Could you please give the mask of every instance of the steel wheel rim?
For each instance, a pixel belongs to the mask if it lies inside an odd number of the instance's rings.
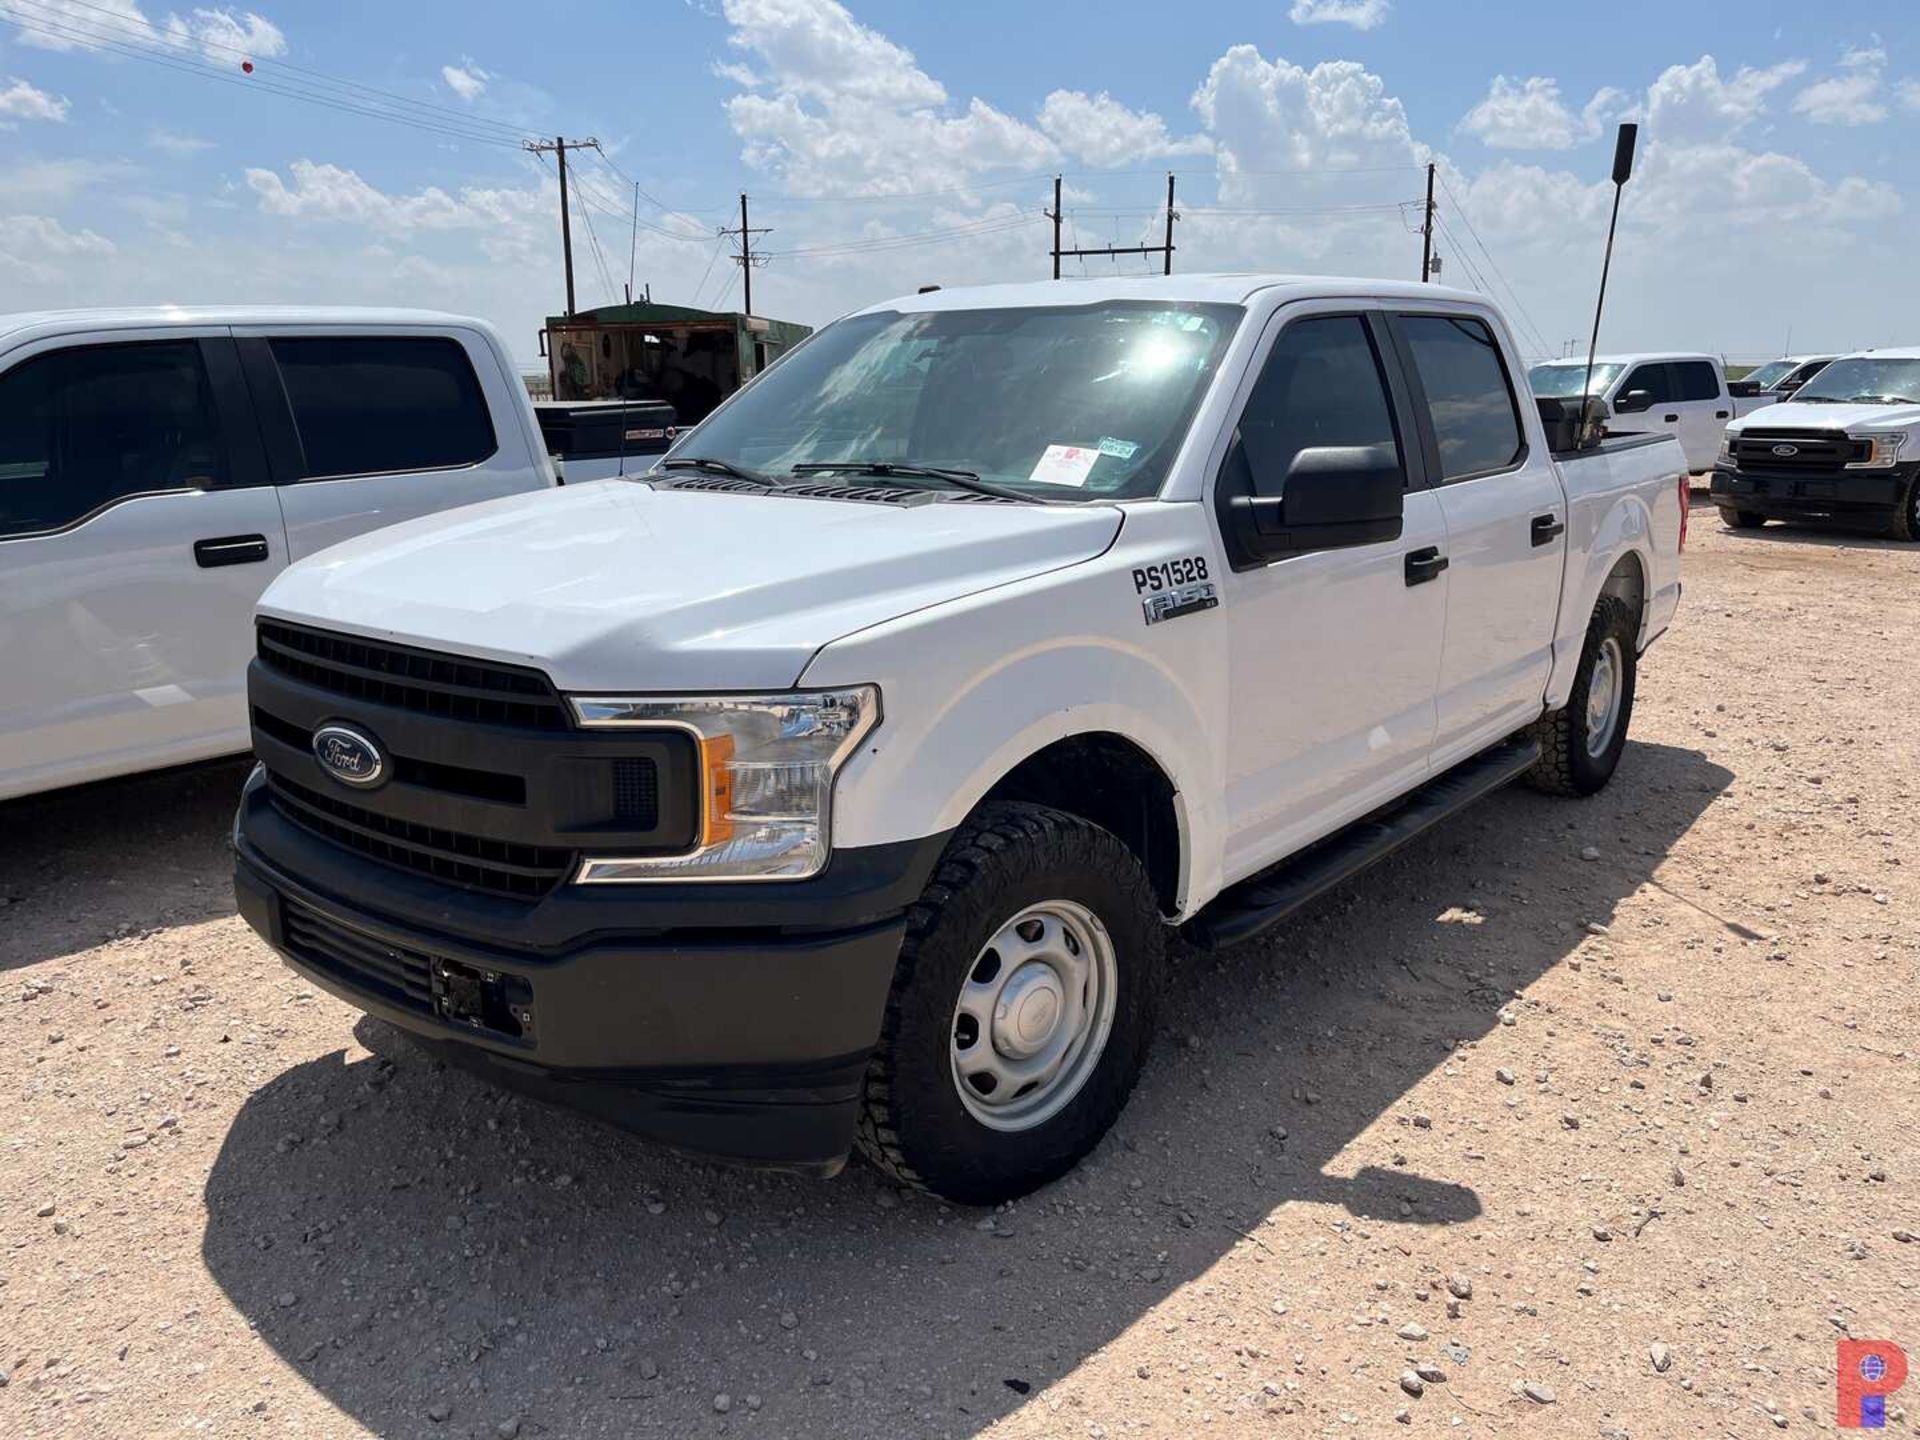
[[[1603,756],[1611,745],[1618,723],[1622,699],[1623,660],[1618,640],[1610,636],[1603,640],[1597,653],[1588,684],[1586,710],[1586,747],[1590,757],[1597,759]]]
[[[1114,941],[1095,912],[1076,902],[1056,899],[1027,906],[999,927],[981,949],[960,988],[949,1029],[951,1072],[957,1094],[972,1117],[989,1128],[1010,1133],[1032,1129],[1052,1119],[1078,1094],[1104,1054],[1116,1009],[1118,970]]]

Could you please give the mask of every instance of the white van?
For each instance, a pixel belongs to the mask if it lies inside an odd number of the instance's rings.
[[[252,606],[286,564],[354,535],[453,506],[552,486],[554,479],[528,397],[501,341],[484,322],[413,310],[166,308],[0,315],[0,798],[246,751],[249,745],[244,673],[253,648]]]

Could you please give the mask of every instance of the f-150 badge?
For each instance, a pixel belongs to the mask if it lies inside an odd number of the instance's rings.
[[[1214,608],[1219,604],[1214,584],[1209,581],[1200,581],[1177,586],[1145,597],[1142,603],[1145,624],[1150,626],[1173,618]]]

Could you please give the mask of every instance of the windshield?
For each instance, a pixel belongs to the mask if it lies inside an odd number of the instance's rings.
[[[1798,390],[1793,397],[1797,403],[1920,403],[1920,359],[1910,358],[1860,356],[1836,360]]]
[[[1777,360],[1757,367],[1740,379],[1760,389],[1769,388],[1794,370],[1798,362],[1790,360]]]
[[[1585,361],[1577,362],[1553,362],[1536,365],[1529,372],[1531,387],[1536,397],[1560,399],[1578,397],[1587,372]],[[1597,395],[1604,393],[1626,368],[1622,364],[1599,362],[1593,366],[1591,387],[1587,393]]]
[[[1093,305],[857,315],[828,326],[683,439],[673,456],[717,460],[781,480],[798,466],[827,464],[923,466],[970,472],[982,480],[1043,499],[1138,498],[1156,493],[1243,312],[1237,306],[1118,301]],[[908,475],[887,482],[940,485],[938,477]]]

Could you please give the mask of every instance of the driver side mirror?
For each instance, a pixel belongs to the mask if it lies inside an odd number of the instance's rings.
[[[1614,402],[1613,409],[1616,414],[1640,413],[1649,410],[1654,402],[1650,392],[1645,390],[1632,390],[1621,395]]]
[[[1222,524],[1236,568],[1247,568],[1291,554],[1393,541],[1401,536],[1404,520],[1405,472],[1391,447],[1311,447],[1296,452],[1278,486],[1257,486],[1252,461],[1240,437],[1236,435],[1222,470],[1219,500]]]

